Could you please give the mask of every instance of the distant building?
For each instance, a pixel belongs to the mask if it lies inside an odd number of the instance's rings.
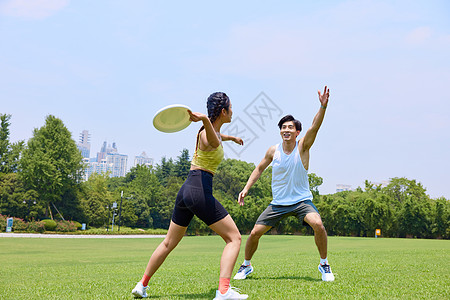
[[[77,146],[81,153],[83,158],[88,158],[89,160],[90,154],[90,136],[88,130],[83,130],[79,137],[79,141],[77,144]]]
[[[337,184],[336,187],[336,192],[348,191],[352,191],[351,185]]]
[[[135,156],[134,162],[134,166],[141,165],[149,166],[153,166],[153,158],[149,158],[144,151],[143,153],[142,151],[141,155],[137,156]]]
[[[128,156],[123,154],[119,154],[115,141],[112,145],[108,145],[106,141],[103,144],[101,150],[97,154],[95,158],[89,158],[90,152],[90,136],[87,130],[84,130],[80,135],[80,141],[77,145],[81,152],[83,156],[83,162],[85,165],[85,171],[84,178],[85,182],[93,173],[101,174],[104,173],[108,173],[110,177],[122,177],[126,175],[127,169]]]
[[[113,177],[123,177],[126,175],[127,169],[127,163],[128,157],[127,155],[111,152],[113,153],[108,153],[106,156],[106,164],[108,165],[112,165],[112,172],[110,176]]]
[[[100,152],[97,153],[97,162],[101,162],[104,159],[106,159],[106,155],[112,153],[118,153],[118,152],[115,141],[112,146],[111,148],[111,145],[107,145],[107,143],[108,142],[104,141],[103,145],[100,151]]]
[[[371,185],[372,183],[374,187],[379,186],[381,186],[383,188],[388,186],[389,182],[390,181],[382,181],[380,182],[371,182]]]

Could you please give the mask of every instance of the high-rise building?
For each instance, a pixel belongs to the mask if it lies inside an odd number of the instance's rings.
[[[126,175],[127,169],[127,164],[128,156],[123,154],[119,154],[115,141],[112,145],[108,145],[106,141],[103,144],[100,151],[95,158],[89,158],[90,152],[90,136],[87,130],[84,130],[80,135],[80,141],[77,145],[82,153],[83,157],[83,162],[85,165],[85,169],[84,180],[88,180],[89,177],[94,173],[102,174],[101,173],[109,174],[110,177],[122,177]]]
[[[387,187],[389,185],[389,181],[384,180],[380,182],[371,182],[372,185],[376,187],[377,186],[381,186],[381,188]]]
[[[149,158],[146,154],[146,152],[142,152],[139,156],[135,156],[134,162],[134,166],[140,165],[151,166],[153,165],[153,158]]]
[[[88,131],[89,130],[83,130],[80,135],[79,137],[79,141],[77,144],[77,146],[81,153],[83,158],[89,158],[90,154],[90,135]]]
[[[105,140],[104,142],[100,151],[100,152],[97,153],[97,162],[101,162],[104,159],[106,159],[106,155],[110,153],[118,153],[117,147],[115,141],[112,146],[111,148],[111,145],[107,145],[107,143]]]
[[[127,162],[128,156],[126,155],[121,154],[113,152],[106,154],[106,164],[108,165],[112,165],[112,172],[110,176],[113,177],[122,177],[126,175],[127,169]]]
[[[336,187],[336,192],[349,191],[351,191],[352,190],[351,185],[339,184],[337,184]]]

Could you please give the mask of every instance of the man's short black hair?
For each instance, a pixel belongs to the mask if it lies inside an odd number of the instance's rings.
[[[297,131],[301,131],[302,130],[302,126],[300,121],[295,119],[292,115],[286,115],[279,121],[278,126],[280,129],[281,131],[282,125],[286,122],[293,121],[295,125]]]

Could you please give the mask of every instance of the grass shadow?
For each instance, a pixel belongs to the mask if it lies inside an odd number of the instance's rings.
[[[216,291],[215,289],[211,289],[210,291],[203,293],[182,294],[174,294],[168,295],[172,297],[177,297],[181,299],[210,299],[214,298]],[[153,295],[149,295],[148,298],[151,299],[163,299],[167,298],[167,295],[161,296]]]
[[[259,277],[247,277],[246,280],[265,280],[267,279],[272,280],[276,279],[277,280],[293,280],[291,279],[298,280],[309,281],[313,282],[315,281],[317,282],[322,281],[322,280],[318,278],[314,278],[309,276],[265,276]]]

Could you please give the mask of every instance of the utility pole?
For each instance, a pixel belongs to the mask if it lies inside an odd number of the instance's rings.
[[[121,217],[122,203],[123,195],[123,191],[121,191],[121,195],[119,209],[119,214],[118,227],[118,231],[120,231],[121,221]]]
[[[116,213],[115,212],[116,207],[117,209],[117,204],[115,201],[113,204],[113,208],[112,213],[113,211],[112,224],[112,230],[113,232],[114,222],[114,218]]]

